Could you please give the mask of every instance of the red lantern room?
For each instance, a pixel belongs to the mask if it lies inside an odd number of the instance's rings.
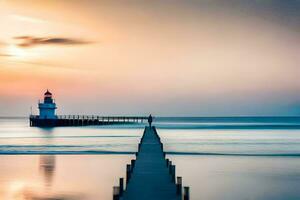
[[[44,94],[44,103],[53,103],[52,95],[51,91],[50,93],[48,89]]]

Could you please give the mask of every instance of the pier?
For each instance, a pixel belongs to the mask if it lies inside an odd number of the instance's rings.
[[[101,125],[105,125],[124,124],[139,123],[143,123],[146,118],[147,120],[147,117],[135,116],[107,116],[85,115],[58,115],[54,118],[42,118],[38,115],[30,115],[29,120],[30,126],[35,127],[47,127],[68,126],[80,126]]]
[[[136,154],[136,159],[131,160],[131,164],[126,165],[126,189],[125,187],[124,178],[119,178],[119,186],[113,187],[113,200],[177,200],[189,200],[189,187],[182,187],[182,177],[176,177],[176,172],[175,167],[170,160],[165,157],[166,155],[163,149],[163,145],[157,132],[155,127],[146,127],[138,147],[138,151]]]
[[[31,114],[29,118],[29,125],[32,127],[46,127],[69,126],[77,126],[104,125],[123,124],[138,123],[142,123],[148,117],[138,116],[109,116],[87,115],[56,115],[56,110],[57,108],[55,100],[51,92],[48,89],[44,94],[44,99],[38,102],[39,115],[35,115]]]

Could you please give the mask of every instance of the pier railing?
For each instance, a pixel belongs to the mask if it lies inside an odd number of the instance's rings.
[[[147,118],[148,117],[140,116],[110,116],[88,115],[58,115],[53,119],[49,119],[41,118],[37,115],[30,115],[30,126],[76,126],[97,125],[103,125],[116,124],[137,123],[143,123]]]

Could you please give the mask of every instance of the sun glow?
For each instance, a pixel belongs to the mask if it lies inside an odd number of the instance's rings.
[[[23,199],[22,194],[20,197],[20,195],[24,189],[25,187],[25,183],[21,181],[15,181],[11,182],[8,186],[8,191],[7,191],[8,193],[6,197],[7,200],[10,200]]]
[[[9,45],[6,50],[7,54],[11,56],[10,57],[14,59],[25,60],[29,60],[40,57],[40,50],[33,49],[27,48],[18,47],[17,45],[11,44],[13,45]]]
[[[21,190],[25,187],[25,183],[21,181],[13,181],[9,186],[9,191],[12,192],[17,192]]]
[[[8,54],[12,56],[12,57],[21,58],[27,58],[29,55],[29,53],[25,50],[14,45],[11,45],[7,47],[7,50]]]

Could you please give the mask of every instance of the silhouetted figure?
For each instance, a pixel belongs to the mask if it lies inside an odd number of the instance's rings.
[[[150,114],[148,118],[148,121],[150,128],[152,125],[153,118],[151,114]]]

